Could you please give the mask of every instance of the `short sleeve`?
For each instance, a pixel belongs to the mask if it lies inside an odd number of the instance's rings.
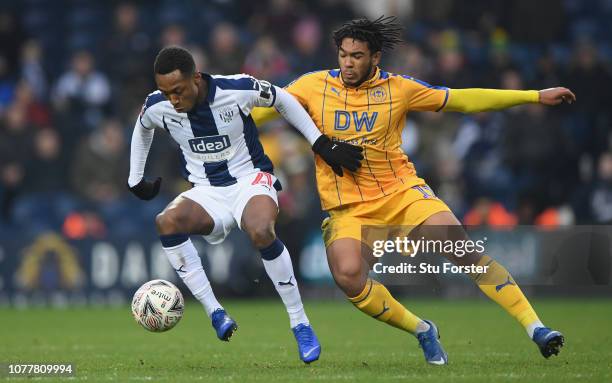
[[[255,85],[257,91],[255,99],[255,106],[264,107],[269,107],[273,106],[276,100],[276,91],[274,86],[269,82],[264,80],[260,80],[254,79]]]
[[[303,107],[307,109],[311,93],[312,88],[311,74],[306,74],[299,77],[284,88],[292,95],[292,96],[298,100]]]
[[[400,77],[402,93],[405,98],[406,106],[407,111],[440,111],[447,103],[449,95],[449,90],[447,87],[433,86],[425,82],[409,76],[401,75]]]
[[[154,126],[151,121],[147,112],[146,114],[147,109],[145,104],[143,104],[141,111],[138,117],[140,124],[146,129],[152,129],[155,127]]]
[[[255,107],[269,107],[273,106],[276,100],[276,92],[273,85],[269,82],[264,80],[259,80],[251,76],[243,75],[245,77],[235,80],[236,87],[235,89],[243,91],[241,99],[242,98],[250,110]]]

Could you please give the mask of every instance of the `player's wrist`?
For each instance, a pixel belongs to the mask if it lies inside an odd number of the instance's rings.
[[[326,135],[322,134],[315,141],[312,146],[312,150],[316,153],[320,153],[325,147],[330,145],[331,144],[331,140]]]
[[[542,90],[537,91],[533,90],[535,91],[529,91],[530,95],[530,101],[533,103],[541,103],[542,95]]]
[[[128,182],[128,189],[136,196],[140,199],[145,200],[149,200],[155,197],[159,193],[161,182],[161,177],[157,177],[154,181],[148,181],[143,178],[137,184],[133,186],[129,186]]]
[[[325,136],[318,130],[316,130],[313,134],[307,137],[307,139],[311,145],[312,148],[314,145],[320,137]]]
[[[127,183],[128,188],[130,188],[130,189],[136,186],[141,182],[143,181],[144,177],[129,177]]]

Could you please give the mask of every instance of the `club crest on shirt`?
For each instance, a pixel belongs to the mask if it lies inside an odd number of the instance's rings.
[[[234,111],[231,107],[227,107],[222,109],[219,111],[219,116],[222,121],[226,123],[232,122],[231,121],[234,115]]]
[[[382,86],[377,86],[369,91],[369,95],[371,99],[375,102],[380,103],[385,101],[387,96],[385,91]]]

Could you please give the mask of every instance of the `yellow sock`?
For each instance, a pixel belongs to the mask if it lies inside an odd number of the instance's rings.
[[[482,266],[486,265],[487,269],[486,273],[479,274],[472,277],[482,291],[491,299],[500,305],[524,327],[529,332],[528,326],[539,320],[537,315],[527,299],[510,274],[503,266],[487,256],[484,256],[477,265]]]
[[[407,331],[414,334],[421,319],[409,311],[401,304],[395,300],[385,286],[369,278],[364,289],[358,296],[349,299],[360,311],[378,320],[400,329]]]

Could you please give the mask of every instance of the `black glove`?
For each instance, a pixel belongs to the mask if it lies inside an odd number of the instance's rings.
[[[327,136],[321,135],[315,142],[312,147],[312,149],[315,153],[319,154],[338,176],[343,176],[342,166],[343,167],[353,172],[357,170],[361,165],[361,160],[364,158],[362,154],[363,148],[358,146],[352,145],[345,142],[336,141],[332,142]]]
[[[161,181],[161,177],[157,177],[154,182],[147,181],[143,178],[139,183],[132,187],[128,187],[130,191],[140,199],[145,200],[150,200],[154,198],[158,193],[160,189]]]

